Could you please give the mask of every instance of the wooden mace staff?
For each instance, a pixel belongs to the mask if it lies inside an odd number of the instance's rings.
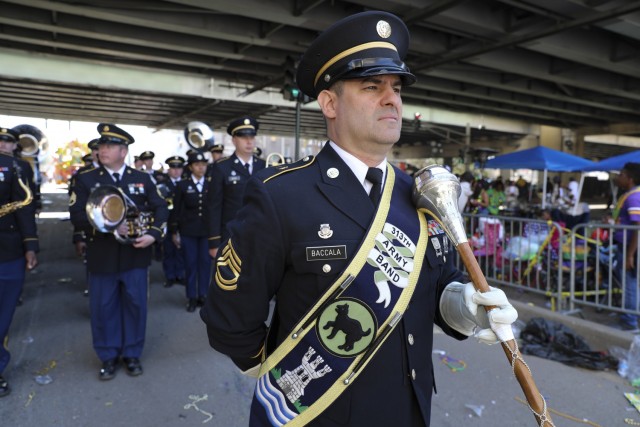
[[[456,248],[476,290],[480,292],[488,292],[490,288],[468,242],[461,215],[458,209],[458,199],[461,191],[458,179],[442,166],[432,165],[422,169],[415,174],[413,186],[413,200],[418,210],[427,212],[440,223]],[[512,338],[506,341],[501,339],[501,344],[506,356],[523,391],[527,401],[540,427],[554,426],[545,402],[534,381],[530,369],[522,357],[515,340]],[[488,312],[497,307],[484,307]]]

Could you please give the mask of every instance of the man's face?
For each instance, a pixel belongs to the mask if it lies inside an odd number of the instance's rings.
[[[153,164],[153,159],[144,159],[143,161],[142,159],[143,166],[144,164],[145,169],[149,171],[152,170]]]
[[[336,134],[340,141],[335,141],[341,144],[355,145],[363,148],[370,145],[384,146],[388,149],[399,140],[402,122],[401,78],[395,75],[383,75],[359,79],[343,81],[341,95],[340,93],[335,104],[335,116]]]
[[[112,144],[104,143],[99,145],[99,158],[101,163],[106,167],[113,170],[118,169],[124,164],[124,161],[128,152],[128,147],[118,144]]]
[[[233,136],[232,141],[235,147],[236,153],[244,157],[249,157],[253,155],[255,144],[255,136],[247,135],[243,135],[241,136]]]
[[[213,163],[214,163],[222,157],[222,152],[212,152],[211,155]]]
[[[183,168],[181,167],[170,166],[168,172],[169,176],[174,180],[180,177],[182,177],[181,176],[183,172]]]
[[[633,182],[630,176],[627,175],[627,171],[624,169],[622,169],[619,174],[615,177],[615,183],[619,188],[626,189],[630,188],[633,186]]]
[[[4,141],[0,141],[0,152],[7,154],[12,155],[14,154],[14,150],[18,147],[16,142],[12,142],[6,141],[2,140]]]

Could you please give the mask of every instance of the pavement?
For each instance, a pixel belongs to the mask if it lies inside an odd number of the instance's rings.
[[[71,224],[55,212],[66,212],[67,195],[62,193],[44,195],[45,205],[38,224],[41,243],[40,264],[28,277],[23,294],[24,304],[17,309],[10,332],[9,346],[13,357],[4,374],[12,386],[12,394],[0,400],[0,425],[16,427],[29,426],[193,426],[197,425],[230,426],[246,426],[255,380],[242,376],[228,358],[209,348],[204,325],[197,314],[185,311],[186,299],[183,286],[162,287],[164,280],[159,263],[154,262],[150,270],[149,305],[146,344],[142,359],[144,375],[130,378],[121,368],[113,381],[99,381],[100,364],[91,347],[88,298],[84,296],[85,270],[71,243]],[[495,349],[468,341],[459,343],[440,334],[436,336],[433,347],[464,359],[469,367],[464,373],[453,373],[443,364],[437,364],[435,368],[439,383],[439,397],[434,398],[432,425],[447,426],[533,425],[530,412],[512,397],[521,394],[511,381],[507,390],[497,381],[486,381],[486,377],[501,379],[511,374],[502,354],[495,356]],[[620,391],[632,391],[631,387],[614,372],[594,372],[570,367],[548,360],[527,356],[528,361],[556,407],[590,419],[603,418],[599,425],[615,425],[605,421],[615,414],[622,416],[630,409]],[[528,293],[506,290],[522,321],[540,317],[561,322],[585,338],[594,350],[605,350],[615,346],[628,349],[635,335],[606,326],[614,321],[608,314],[585,309],[577,317],[551,312],[544,297]],[[464,403],[486,405],[485,415],[479,419]],[[596,405],[589,403],[589,389],[599,389],[603,392]],[[479,393],[464,389],[464,384],[481,385],[485,391]],[[495,422],[495,416],[505,411],[512,417]]]

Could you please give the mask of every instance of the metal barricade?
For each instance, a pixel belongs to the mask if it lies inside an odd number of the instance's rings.
[[[579,307],[586,306],[592,307],[599,311],[609,311],[617,313],[625,313],[633,315],[640,315],[640,293],[637,288],[640,278],[640,270],[638,266],[640,262],[640,251],[636,251],[632,256],[632,261],[627,257],[632,232],[637,233],[640,227],[628,225],[615,225],[600,223],[592,224],[578,224],[571,231],[572,235],[581,237],[574,238],[571,243],[571,258],[572,262],[570,300],[569,310],[575,310]],[[629,268],[629,262],[633,262],[633,268]]]
[[[564,237],[564,230],[558,224],[526,218],[464,214],[463,216],[470,244],[489,283],[494,285],[511,287],[520,290],[544,295],[550,298],[552,310],[563,310],[563,300],[568,297],[569,287],[567,280],[570,267],[562,259],[560,244]],[[457,267],[464,269],[460,262]]]

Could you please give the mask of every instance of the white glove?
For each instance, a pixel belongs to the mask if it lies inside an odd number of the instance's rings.
[[[490,286],[490,292],[481,293],[475,290],[472,283],[463,284],[458,282],[451,282],[445,289],[440,300],[440,312],[445,322],[455,330],[467,336],[474,336],[481,342],[488,344],[494,344],[515,339],[510,325],[517,320],[518,315],[516,310],[510,303],[502,290]],[[483,308],[478,311],[478,306],[497,306],[489,312]]]

